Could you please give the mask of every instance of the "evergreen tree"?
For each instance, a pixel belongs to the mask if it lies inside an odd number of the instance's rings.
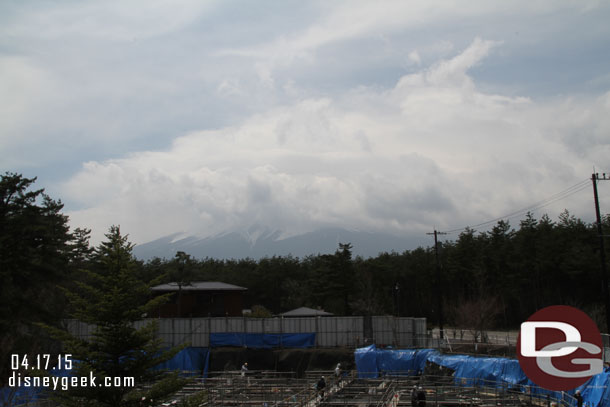
[[[62,214],[63,204],[50,198],[42,189],[32,190],[36,178],[29,179],[15,173],[6,173],[0,177],[0,388],[6,386],[10,365],[10,354],[20,354],[49,352],[49,341],[34,323],[42,322],[50,324],[58,323],[61,316],[62,300],[55,286],[67,279],[71,254],[69,244],[72,238],[67,224],[68,218]]]
[[[354,288],[354,268],[352,258],[352,250],[353,246],[349,243],[345,244],[339,243],[339,248],[335,253],[335,272],[340,281],[340,295],[343,301],[343,315],[351,315],[350,301],[353,296]]]
[[[67,332],[51,328],[55,335],[63,341],[65,354],[71,354],[75,361],[72,374],[79,377],[94,376],[98,386],[83,388],[75,387],[65,392],[53,394],[66,406],[110,406],[114,407],[136,405],[141,397],[158,399],[167,393],[175,391],[182,383],[171,377],[162,379],[162,372],[152,369],[170,358],[179,350],[161,351],[161,344],[154,338],[155,326],[152,322],[137,330],[134,324],[167,299],[163,297],[150,298],[150,286],[137,278],[136,268],[137,264],[132,254],[132,244],[121,233],[119,227],[113,225],[106,236],[107,240],[100,244],[93,255],[91,265],[77,285],[77,290],[67,292],[74,318],[95,327],[92,337],[88,340],[75,337]],[[147,383],[157,383],[149,391],[143,391],[126,384],[110,387],[99,387],[108,378],[133,378],[137,387]]]
[[[189,254],[182,251],[178,251],[173,260],[169,278],[171,282],[175,282],[178,286],[178,291],[177,296],[175,299],[177,307],[177,313],[178,317],[182,317],[182,312],[181,308],[182,300],[181,301],[183,287],[190,286],[194,278],[193,262]]]
[[[603,314],[603,299],[600,287],[598,242],[595,225],[586,223],[564,211],[555,222],[545,215],[537,219],[529,212],[514,230],[507,221],[499,221],[491,230],[478,232],[467,227],[454,242],[444,241],[439,252],[443,301],[448,323],[462,304],[468,304],[489,310],[486,325],[507,328],[518,328],[519,324],[535,311],[548,305],[563,304],[576,306],[591,314]],[[438,297],[434,247],[422,247],[401,253],[382,253],[370,259],[352,258],[351,244],[340,244],[333,254],[310,255],[300,259],[273,257],[259,260],[245,259],[241,260],[191,259],[196,278],[202,280],[218,280],[247,287],[249,304],[260,304],[275,313],[301,306],[320,307],[339,315],[395,314],[426,317],[431,321],[437,321]],[[169,274],[175,267],[175,260],[156,259],[144,266],[147,275]],[[604,218],[605,227],[610,230],[610,218],[607,214]],[[605,248],[610,259],[610,244]],[[462,307],[462,314],[469,312],[467,307]]]

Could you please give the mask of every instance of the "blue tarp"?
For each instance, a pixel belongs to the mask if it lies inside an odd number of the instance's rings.
[[[210,336],[210,347],[216,347],[231,346],[264,349],[268,349],[280,347],[295,348],[307,348],[315,346],[315,333],[297,334],[290,334],[286,333],[282,334],[269,334],[247,333],[212,333]]]
[[[360,378],[374,378],[378,377],[379,371],[377,364],[377,355],[378,353],[375,345],[370,345],[370,346],[363,348],[356,349],[355,354],[355,360],[359,379]]]
[[[423,371],[430,356],[439,353],[433,349],[403,350],[381,350],[376,348],[374,344],[367,347],[357,349],[355,353],[355,361],[359,378],[374,378],[384,374],[401,375],[415,375]]]
[[[606,368],[603,373],[594,376],[589,381],[579,388],[583,397],[587,404],[593,406],[610,407],[610,371]]]
[[[455,371],[455,377],[468,379],[465,384],[474,384],[475,381],[482,380],[490,384],[526,384],[528,379],[522,371],[517,360],[502,358],[476,357],[464,355],[444,355],[437,352],[430,354],[429,361],[441,366],[449,368]]]
[[[179,352],[171,359],[156,366],[155,369],[160,370],[180,371],[187,372],[191,375],[196,375],[203,374],[203,376],[207,378],[209,363],[209,348],[191,347],[183,349]]]
[[[456,385],[470,385],[484,381],[486,386],[507,386],[522,390],[522,386],[529,386],[533,395],[548,395],[557,399],[561,399],[561,392],[554,392],[537,387],[522,371],[517,360],[504,358],[478,357],[463,355],[445,355],[433,349],[381,350],[372,345],[364,348],[357,349],[355,353],[355,361],[359,378],[372,378],[387,374],[396,375],[414,375],[419,372],[423,372],[428,362],[453,370]],[[580,390],[586,405],[592,407],[610,407],[610,369],[592,377],[588,382],[576,389],[566,392],[573,395],[576,390]]]

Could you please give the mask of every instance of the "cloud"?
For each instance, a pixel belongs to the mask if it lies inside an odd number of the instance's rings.
[[[408,54],[408,60],[418,65],[421,65],[421,58],[419,54],[416,50],[414,50]]]
[[[433,227],[448,229],[474,224],[505,214],[552,194],[585,178],[592,163],[602,167],[610,149],[602,134],[607,134],[610,93],[573,102],[549,100],[541,101],[481,91],[468,71],[483,62],[499,44],[478,38],[458,54],[400,78],[392,88],[359,87],[327,97],[307,97],[284,105],[267,107],[235,126],[188,133],[176,139],[168,150],[133,153],[119,159],[88,163],[63,186],[63,196],[77,203],[81,209],[69,212],[72,224],[93,228],[98,240],[110,224],[120,224],[135,242],[143,242],[176,232],[205,236],[260,224],[292,235],[330,225],[405,235],[425,233]],[[574,135],[582,131],[593,134],[579,150]],[[239,85],[229,82],[220,91],[231,93]],[[575,200],[573,206],[582,207],[591,203]]]
[[[0,56],[0,99],[3,107],[0,111],[0,126],[3,130],[0,134],[0,151],[6,160],[12,161],[9,150],[19,146],[22,123],[26,122],[32,111],[40,110],[47,100],[36,100],[35,95],[42,91],[47,95],[51,95],[57,91],[52,80],[47,73],[40,69],[27,58],[14,56]]]
[[[442,61],[427,72],[426,81],[435,84],[446,84],[450,83],[455,86],[472,86],[470,79],[467,74],[467,71],[477,64],[488,55],[491,48],[498,43],[491,41],[485,41],[477,37],[472,44],[462,53],[455,57],[446,61]]]
[[[202,122],[213,122],[191,106],[197,105],[205,112],[206,103],[223,112],[222,103],[210,102],[219,84],[215,78],[201,77],[201,62],[184,32],[190,30],[195,31],[216,12],[217,3],[185,0],[178,3],[161,0],[126,2],[112,0],[104,3],[61,1],[52,3],[34,0],[26,6],[15,3],[3,3],[0,8],[0,102],[4,108],[0,116],[0,154],[6,158],[2,164],[7,169],[39,173],[55,172],[66,165],[76,167],[84,161],[116,156],[125,151],[137,151],[144,139],[148,146],[167,146],[174,135],[171,131],[183,132],[187,129],[198,128]],[[210,107],[210,116],[223,117]]]
[[[216,7],[216,1],[201,2],[192,0],[182,0],[178,3],[165,0],[153,0],[125,2],[118,0],[113,0],[102,3],[87,3],[73,4],[69,2],[55,2],[51,3],[34,1],[35,5],[26,9],[15,8],[10,14],[12,18],[3,24],[0,33],[14,37],[41,38],[46,40],[65,39],[72,40],[75,36],[121,42],[148,39],[181,29],[195,21],[198,17]]]
[[[604,51],[608,7],[600,3],[597,9],[567,1],[518,1],[499,4],[486,1],[474,1],[463,4],[442,0],[426,2],[384,1],[382,6],[368,1],[280,3],[236,7],[230,2],[169,1],[165,0],[96,3],[65,0],[54,3],[36,0],[32,2],[3,2],[0,6],[0,102],[5,108],[0,115],[0,151],[5,169],[38,174],[54,174],[54,181],[65,176],[86,161],[101,161],[133,152],[168,148],[174,138],[194,130],[241,126],[254,115],[263,116],[278,106],[297,106],[305,100],[328,100],[339,111],[354,112],[354,119],[366,121],[348,99],[358,93],[358,89],[387,89],[391,94],[367,91],[361,98],[375,98],[390,110],[404,108],[403,114],[416,114],[418,103],[431,96],[425,92],[415,92],[409,100],[392,88],[406,72],[408,81],[423,80],[423,88],[452,79],[467,87],[474,78],[497,94],[538,96],[532,89],[544,82],[553,96],[565,91],[564,86],[580,88],[574,77],[589,83],[587,90],[599,94],[606,88]],[[572,44],[601,44],[586,56],[569,52]],[[356,129],[362,149],[374,151],[375,138]],[[461,95],[446,87],[447,96],[442,103],[460,103]],[[477,65],[479,55],[493,53],[492,65]],[[559,61],[552,66],[539,66],[538,61]],[[455,54],[468,47],[470,53],[454,59]],[[473,46],[467,47],[474,37],[486,38]],[[565,80],[566,70],[570,70],[569,83]],[[584,19],[588,29],[581,29]]]
[[[481,0],[458,3],[451,1],[441,0],[422,2],[406,2],[398,0],[384,1],[382,7],[378,2],[356,1],[335,2],[332,7],[327,5],[320,7],[310,23],[303,28],[299,26],[269,40],[245,47],[230,47],[217,51],[217,55],[234,56],[257,59],[271,71],[302,63],[311,63],[322,49],[338,43],[345,43],[400,33],[413,32],[427,28],[458,24],[468,21],[481,21],[518,15],[538,16],[553,12],[565,11],[581,13],[593,11],[598,6],[590,5],[579,5],[565,0],[561,1],[544,0],[535,2],[527,1],[518,1],[496,4]]]

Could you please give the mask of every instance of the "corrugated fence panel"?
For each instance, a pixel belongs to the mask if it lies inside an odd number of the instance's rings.
[[[336,346],[358,346],[363,337],[363,317],[345,317],[338,320],[337,327],[337,333]]]
[[[190,343],[192,344],[193,340],[193,335],[194,331],[193,320],[192,318],[185,319],[177,319],[178,326],[177,329],[178,335],[175,339],[175,344]]]
[[[317,334],[316,336],[317,346],[325,347],[329,347],[332,342],[334,334],[336,330],[336,322],[337,318],[328,318],[317,318]]]
[[[308,318],[283,318],[283,328],[285,333],[309,333],[316,332],[316,322],[317,318],[313,317],[313,318],[306,317]]]
[[[426,318],[414,318],[415,328],[416,343],[415,344],[416,347],[427,347],[427,322]]]
[[[394,317],[376,316],[372,318],[372,323],[375,343],[379,345],[394,345],[393,327]]]
[[[264,332],[269,333],[267,332],[274,333],[283,333],[282,328],[281,319],[279,318],[262,318],[264,328]]]
[[[353,339],[353,319],[350,317],[343,317],[341,318],[337,318],[336,322],[335,331],[334,333],[335,337],[331,343],[334,342],[335,346],[348,346]],[[333,346],[332,344],[328,346]]]
[[[414,320],[411,318],[396,318],[397,330],[397,335],[398,343],[395,345],[402,348],[409,347],[414,347]]]
[[[191,339],[191,346],[196,347],[205,347],[209,346],[209,342],[208,321],[206,318],[193,318],[190,326],[192,330]]]
[[[161,340],[165,346],[173,346],[173,323],[172,319],[159,319],[158,322],[159,323],[158,328],[158,335]]]
[[[245,328],[245,332],[250,333],[264,333],[264,327],[262,324],[262,319],[254,318],[250,319],[246,319],[244,320]]]
[[[209,319],[210,323],[210,333],[223,332],[228,332],[228,327],[225,318],[211,318]]]
[[[364,317],[324,317],[317,320],[318,327],[317,334],[317,345],[323,347],[346,346],[359,346],[364,337],[363,326]]]
[[[317,317],[295,318],[259,318],[232,317],[228,318],[163,318],[154,320],[157,325],[157,335],[165,346],[174,346],[188,343],[195,347],[208,347],[211,333],[251,333],[255,334],[316,333],[316,346],[324,347],[347,346],[363,346],[365,337],[365,317]],[[391,316],[370,317],[374,342],[379,345],[389,345],[405,348],[426,346],[426,318],[395,318]],[[78,337],[86,339],[91,338],[94,327],[75,320],[65,320],[65,325],[69,332]],[[133,326],[140,329],[153,320],[137,321]]]
[[[279,318],[252,318],[232,317],[230,318],[212,318],[210,322],[211,328],[211,333],[225,333],[229,332],[242,333],[282,333],[282,324]]]
[[[230,318],[226,318],[227,322],[227,328],[226,332],[245,332],[246,326],[245,321],[247,321],[243,318],[236,317],[232,317]]]
[[[245,328],[244,318],[236,317],[229,318],[211,318],[211,333],[232,332],[245,332]]]
[[[358,347],[356,346],[361,346],[364,342],[365,335],[364,328],[364,317],[355,317],[354,322],[354,332],[355,336],[353,346]]]

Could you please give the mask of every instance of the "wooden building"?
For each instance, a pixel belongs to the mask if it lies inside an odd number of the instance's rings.
[[[153,287],[152,290],[154,295],[171,294],[169,301],[161,306],[152,316],[166,318],[220,317],[231,316],[241,316],[244,303],[244,295],[247,288],[237,286],[220,282],[192,282],[189,284],[180,286],[174,282],[173,283],[163,284]]]

